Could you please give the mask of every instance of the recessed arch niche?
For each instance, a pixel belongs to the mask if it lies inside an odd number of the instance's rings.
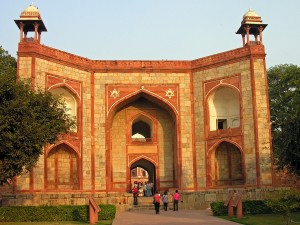
[[[210,156],[211,176],[212,178],[211,182],[211,186],[223,186],[240,185],[244,184],[244,177],[243,158],[242,154],[239,148],[233,144],[226,141],[222,141],[215,149],[215,150],[211,152]]]
[[[227,86],[222,86],[215,89],[209,96],[207,102],[209,110],[209,123],[210,131],[214,131],[220,129],[220,130],[224,129],[240,127],[241,120],[240,117],[240,99],[238,90],[234,88]]]
[[[62,98],[65,103],[67,108],[67,112],[73,119],[73,120],[77,122],[77,99],[75,96],[68,88],[64,87],[56,87],[58,88],[51,89],[50,92],[54,95],[59,97]],[[77,131],[77,124],[76,122],[76,126],[72,128],[72,131],[75,132]]]
[[[46,162],[46,182],[48,190],[79,190],[79,158],[76,152],[69,146],[65,144],[61,144],[51,149],[47,155]]]

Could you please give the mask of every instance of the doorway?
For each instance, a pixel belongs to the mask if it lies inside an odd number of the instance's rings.
[[[154,164],[149,161],[145,159],[140,159],[132,164],[130,168],[130,189],[131,191],[134,186],[134,184],[137,184],[139,186],[144,185],[146,181],[146,183],[152,183],[152,191],[151,189],[152,194],[155,193],[157,187],[156,178],[156,169]]]

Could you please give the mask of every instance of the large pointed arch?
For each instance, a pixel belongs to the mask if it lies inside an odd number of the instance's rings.
[[[179,136],[180,134],[180,120],[178,112],[175,106],[173,105],[165,99],[151,92],[144,89],[138,91],[124,97],[112,105],[111,109],[107,109],[106,128],[106,146],[108,146],[106,150],[106,184],[107,191],[112,191],[113,189],[112,182],[113,184],[112,175],[113,174],[112,167],[112,156],[111,133],[111,128],[113,119],[116,113],[127,105],[129,105],[142,98],[148,101],[164,110],[169,115],[173,122],[175,133],[174,140],[175,144],[173,148],[174,155],[172,156],[176,158],[175,161],[176,167],[176,187],[181,189],[181,144]],[[129,181],[126,182],[129,184]]]

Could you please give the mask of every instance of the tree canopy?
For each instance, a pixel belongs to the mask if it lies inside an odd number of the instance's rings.
[[[7,51],[2,48],[2,46],[0,46],[0,77],[7,77],[14,79],[16,78],[16,59],[10,55]]]
[[[74,123],[68,113],[65,103],[57,97],[46,91],[33,91],[28,83],[21,81],[16,82],[16,60],[0,47],[0,137],[0,185],[15,177],[31,170],[36,164],[40,156],[43,152],[43,147],[49,143],[54,143],[58,140],[59,134],[67,132],[71,129]]]
[[[270,108],[272,128],[273,146],[274,155],[276,160],[275,161],[278,169],[286,169],[289,173],[300,177],[300,67],[290,64],[284,64],[272,67],[267,71],[269,83],[269,90]]]

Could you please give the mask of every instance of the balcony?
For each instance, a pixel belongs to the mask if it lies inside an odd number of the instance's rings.
[[[235,128],[219,129],[213,131],[209,131],[208,135],[208,139],[209,138],[224,137],[240,135],[241,133],[241,127],[235,127]]]
[[[131,138],[131,141],[134,142],[140,142],[138,143],[147,142],[152,142],[152,138],[146,138],[142,137],[144,138]]]

